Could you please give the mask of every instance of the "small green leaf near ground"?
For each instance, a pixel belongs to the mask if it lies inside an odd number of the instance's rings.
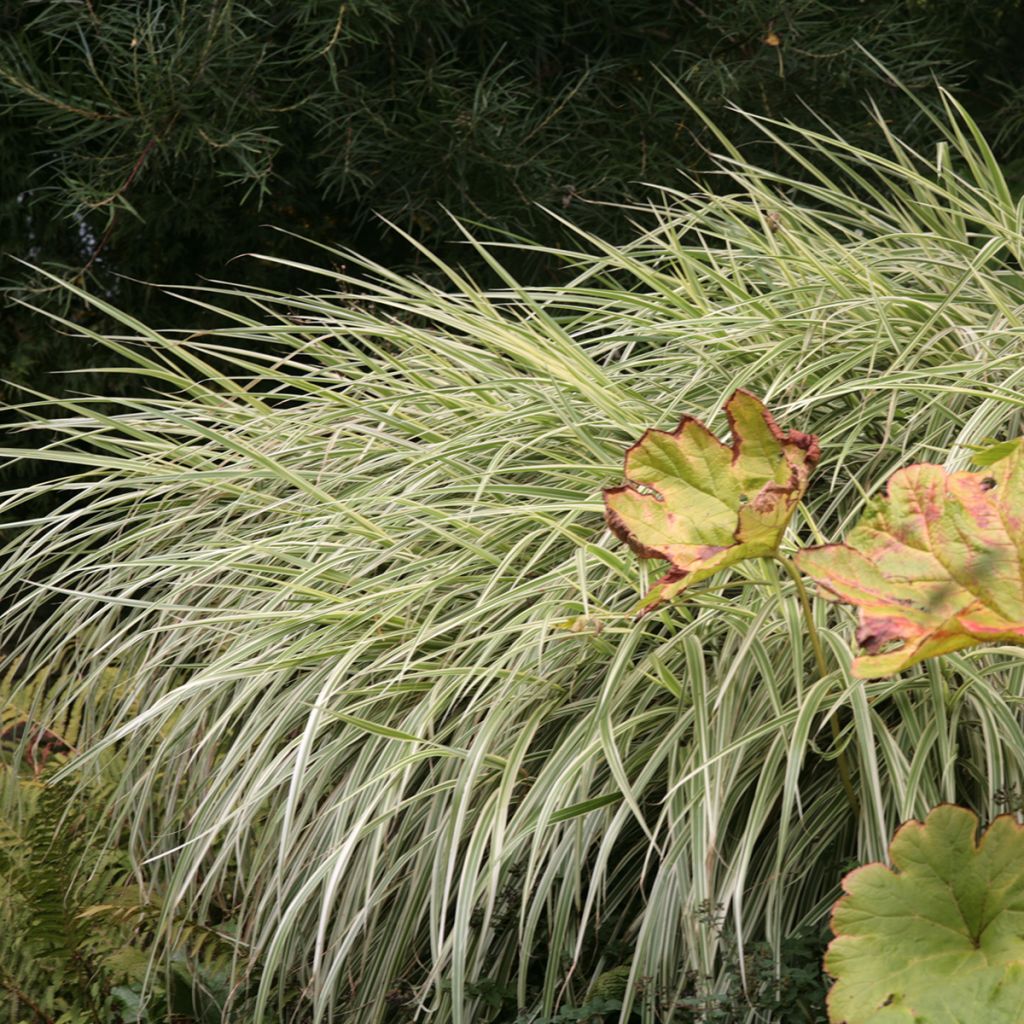
[[[836,936],[826,956],[826,969],[837,979],[828,999],[832,1024],[881,1024],[885,1021],[913,1020],[917,1024],[1014,1024],[1024,1020],[1024,828],[1009,814],[996,819],[977,843],[978,817],[964,808],[946,805],[933,809],[924,822],[910,821],[898,830],[889,849],[893,868],[878,863],[856,869],[843,880],[845,894],[833,910],[832,926]]]

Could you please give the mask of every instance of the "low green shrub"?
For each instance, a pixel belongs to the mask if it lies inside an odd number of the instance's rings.
[[[109,798],[120,767],[117,757],[109,758],[88,784],[53,781],[56,772],[74,750],[85,707],[73,707],[50,719],[50,729],[43,729],[26,714],[52,679],[48,671],[19,686],[12,702],[12,677],[0,684],[4,721],[0,737],[0,1005],[7,1020],[27,1024],[151,1024],[168,1020],[215,1024],[228,1000],[231,962],[240,955],[227,916],[218,925],[194,923],[167,906],[162,894],[145,886],[131,864],[125,836],[103,834],[109,817]],[[158,961],[151,956],[163,916],[169,915],[174,942],[165,945]]]

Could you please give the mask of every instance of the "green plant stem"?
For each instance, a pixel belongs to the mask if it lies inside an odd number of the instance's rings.
[[[7,990],[16,1000],[29,1008],[39,1020],[47,1024],[54,1024],[54,1020],[26,993],[21,990],[16,983],[5,975],[0,975],[0,986]]]
[[[813,618],[813,614],[808,592],[800,573],[793,561],[780,553],[776,553],[773,557],[785,570],[796,588],[808,635],[811,643],[819,678],[824,679],[828,674],[828,667],[821,638]],[[855,817],[859,815],[859,801],[853,786],[849,764],[845,752],[840,746],[841,735],[839,723],[833,714],[828,718],[837,755],[837,767],[848,802]]]

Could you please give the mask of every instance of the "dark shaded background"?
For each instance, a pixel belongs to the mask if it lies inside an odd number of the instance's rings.
[[[774,164],[780,159],[729,106],[807,123],[818,113],[855,144],[881,143],[865,105],[876,100],[894,132],[927,149],[932,136],[918,108],[864,52],[868,51],[915,94],[933,102],[935,78],[963,99],[1009,167],[1020,156],[1024,105],[1024,13],[1019,0],[856,0],[838,3],[687,0],[292,0],[0,0],[0,227],[5,255],[0,272],[8,300],[18,297],[103,329],[102,317],[8,258],[13,255],[53,270],[158,326],[201,326],[199,313],[139,281],[185,284],[225,276],[285,289],[299,284],[279,268],[229,261],[247,251],[314,259],[309,247],[268,225],[334,245],[355,247],[392,266],[416,265],[415,250],[380,222],[378,213],[455,261],[474,262],[444,210],[503,232],[556,243],[565,230],[540,207],[548,207],[613,240],[630,237],[626,215],[609,204],[643,196],[643,182],[677,185],[708,166],[706,133],[661,73],[697,99],[754,159]],[[0,379],[56,391],[69,384],[51,371],[91,366],[104,357],[11,300],[0,311]],[[72,389],[113,392],[131,385],[130,377],[96,374],[70,379]],[[517,272],[536,281],[558,274],[556,262],[519,258]],[[18,401],[18,390],[0,382],[0,399]]]

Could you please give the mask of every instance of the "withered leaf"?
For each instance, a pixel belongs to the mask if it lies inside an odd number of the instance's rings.
[[[853,673],[860,678],[878,678],[891,675],[930,657],[991,641],[1024,645],[1024,449],[1020,440],[1004,450],[1008,453],[980,472],[948,472],[938,465],[918,464],[899,471],[889,479],[886,496],[876,500],[843,544],[808,549],[797,554],[797,566],[817,583],[823,596],[859,607],[860,622],[856,640],[868,653],[854,660]]]
[[[725,404],[732,435],[731,447],[721,442],[698,420],[685,416],[674,432],[650,429],[625,454],[625,485],[605,490],[606,519],[611,530],[643,558],[662,558],[671,564],[669,570],[649,591],[638,610],[644,615],[696,582],[744,559],[774,555],[786,527],[807,486],[808,477],[820,454],[816,436],[781,429],[759,399],[745,390],[737,390]]]

